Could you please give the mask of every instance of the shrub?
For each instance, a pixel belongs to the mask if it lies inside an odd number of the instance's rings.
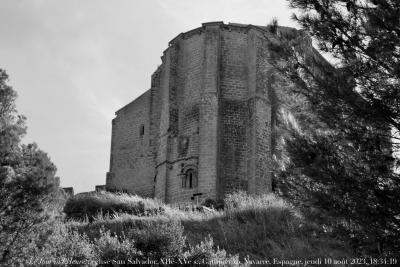
[[[156,202],[155,200],[142,198],[137,196],[120,193],[119,194],[107,192],[91,192],[89,193],[85,193],[79,194],[69,199],[68,200],[64,208],[67,218],[80,219],[84,219],[88,218],[91,222],[95,216],[101,215],[104,216],[123,213],[141,216],[147,216],[159,214],[165,211],[162,204]]]
[[[287,209],[291,208],[283,199],[278,197],[271,193],[267,194],[255,195],[249,195],[245,192],[241,191],[237,191],[229,194],[224,198],[225,205],[225,209],[231,211],[247,209],[252,209],[257,210],[271,208],[276,208]]]
[[[185,237],[183,234],[184,229],[180,222],[175,220],[170,221],[147,221],[142,229],[131,229],[129,233],[129,237],[135,240],[137,249],[141,251],[146,258],[158,260],[162,258],[177,258],[182,255],[185,244]]]
[[[116,261],[124,261],[128,259],[132,259],[141,257],[141,253],[136,250],[134,241],[132,239],[126,238],[124,234],[120,236],[115,235],[111,235],[110,231],[101,230],[100,234],[100,238],[96,239],[94,243],[96,250],[100,260],[104,263],[112,263]]]
[[[69,229],[63,224],[59,224],[48,237],[44,245],[41,249],[36,258],[36,265],[39,259],[51,264],[73,264],[75,263],[87,265],[96,265],[96,261],[98,257],[93,244],[85,234],[81,234],[76,231]]]
[[[195,246],[190,246],[188,251],[184,253],[185,263],[191,266],[208,266],[212,265],[223,266],[236,266],[240,265],[238,255],[234,256],[227,255],[226,251],[222,249],[222,250],[217,247],[215,249],[213,240],[211,235],[199,244]]]

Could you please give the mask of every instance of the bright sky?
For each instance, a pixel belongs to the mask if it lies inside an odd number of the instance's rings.
[[[28,132],[24,142],[37,142],[40,148],[48,153],[58,169],[57,175],[61,177],[61,186],[66,187],[73,186],[76,192],[89,191],[94,190],[94,185],[105,184],[105,176],[109,166],[109,156],[111,136],[111,122],[115,111],[131,101],[150,87],[150,76],[161,62],[160,57],[167,46],[168,42],[180,33],[199,27],[203,22],[218,21],[265,25],[275,16],[281,26],[296,26],[290,18],[292,11],[285,0],[72,0],[0,0],[0,68],[5,69],[11,78],[9,82],[18,93],[17,107],[19,112],[27,116]]]

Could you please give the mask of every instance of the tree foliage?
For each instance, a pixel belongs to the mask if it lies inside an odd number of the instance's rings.
[[[290,100],[280,104],[277,129],[283,138],[277,144],[278,148],[276,154],[279,171],[277,180],[282,193],[305,208],[311,217],[318,220],[332,232],[351,239],[358,252],[365,254],[392,254],[400,251],[400,182],[400,176],[394,172],[395,158],[392,152],[398,148],[400,124],[400,61],[400,2],[389,0],[378,1],[326,0],[289,0],[291,6],[298,9],[294,18],[308,33],[303,32],[295,36],[276,36],[282,40],[276,48],[278,56],[276,62],[280,70],[296,85]],[[308,34],[317,42],[318,48],[336,62],[334,66],[330,64],[305,43],[311,44],[311,39]],[[304,99],[303,103],[298,103],[299,96]]]
[[[21,144],[21,139],[26,132],[25,117],[17,113],[15,102],[17,95],[15,91],[7,83],[7,75],[5,71],[0,69],[0,263],[5,263],[17,255],[23,250],[27,243],[25,239],[36,226],[48,218],[46,211],[49,207],[57,191],[58,185],[58,178],[55,177],[56,168],[47,155],[34,144],[25,145]]]
[[[393,132],[383,130],[380,134],[388,134],[395,144],[399,144],[400,117],[400,2],[392,0],[290,0],[291,7],[299,9],[300,15],[293,17],[316,41],[320,50],[327,53],[336,59],[340,69],[323,69],[323,75],[316,75],[307,66],[305,69],[301,59],[297,59],[298,66],[303,66],[302,70],[313,76],[314,81],[328,89],[315,96],[315,101],[319,98],[325,96],[339,102],[336,109],[332,104],[322,104],[321,110],[327,111],[330,117],[335,111],[340,115],[347,115],[346,120],[337,119],[334,123],[346,124],[345,126],[361,127],[367,121],[374,121],[375,127],[392,128]]]

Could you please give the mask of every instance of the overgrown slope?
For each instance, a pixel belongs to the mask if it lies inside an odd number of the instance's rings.
[[[166,244],[178,236],[184,235],[186,241],[185,246],[195,246],[205,240],[212,240],[214,245],[225,250],[229,254],[237,254],[242,261],[246,258],[255,259],[269,259],[276,258],[291,259],[325,257],[339,258],[349,256],[349,251],[344,243],[324,232],[322,227],[309,224],[302,216],[282,200],[271,194],[253,197],[240,192],[228,196],[225,200],[225,211],[202,212],[196,211],[181,211],[177,209],[150,199],[144,199],[137,196],[131,196],[124,194],[115,194],[102,192],[79,197],[70,201],[84,210],[87,205],[93,206],[93,199],[97,199],[99,204],[98,210],[112,210],[112,216],[103,213],[97,214],[81,214],[82,218],[91,216],[92,220],[72,220],[68,222],[69,226],[88,235],[91,240],[101,237],[101,232],[108,231],[118,236],[127,235],[136,241],[136,246],[142,250],[149,251],[156,248],[161,242]],[[130,202],[129,207],[141,206],[140,213],[124,213],[124,209],[115,208],[126,205]],[[163,212],[155,212],[146,213],[142,210],[157,210]],[[179,228],[177,224],[183,226],[183,233],[179,233]]]

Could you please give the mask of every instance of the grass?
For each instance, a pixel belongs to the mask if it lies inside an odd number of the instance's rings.
[[[160,214],[164,213],[167,206],[159,202],[152,199],[148,199],[137,196],[120,193],[100,192],[92,192],[88,193],[81,193],[68,200],[64,208],[65,213],[67,218],[78,219],[88,219],[91,221],[100,215],[103,216],[114,217],[119,215],[117,214],[127,214],[141,216],[147,216]]]
[[[330,256],[334,258],[347,255],[346,245],[322,232],[320,229],[306,222],[302,216],[281,199],[276,197],[272,194],[252,197],[242,193],[235,193],[237,194],[228,195],[225,201],[226,205],[225,211],[219,216],[212,217],[205,221],[182,221],[189,241],[196,243],[207,235],[211,235],[213,237],[215,244],[234,254],[238,253],[241,258],[248,256],[254,259],[277,258],[325,257]]]
[[[183,226],[183,232],[188,246],[195,247],[210,236],[213,240],[214,245],[225,250],[230,254],[238,254],[241,260],[248,256],[252,259],[281,258],[305,258],[328,257],[337,258],[350,256],[348,246],[325,233],[320,227],[312,225],[289,205],[272,194],[257,196],[249,196],[244,193],[229,194],[225,200],[225,210],[213,213],[191,212],[185,212],[151,199],[146,199],[125,194],[115,194],[103,192],[84,196],[79,196],[79,200],[71,200],[76,207],[79,201],[84,207],[80,209],[79,220],[71,220],[67,223],[72,227],[94,239],[99,237],[99,233],[104,229],[118,235],[131,232],[135,239],[135,233],[140,233],[143,240],[143,233],[151,233],[153,228],[167,229],[172,222],[177,221]],[[82,214],[89,209],[92,220],[82,220]],[[103,210],[114,211],[113,216],[106,215]],[[92,215],[94,211],[103,211],[96,215]],[[89,203],[84,203],[87,199]],[[124,207],[119,209],[115,207]]]

